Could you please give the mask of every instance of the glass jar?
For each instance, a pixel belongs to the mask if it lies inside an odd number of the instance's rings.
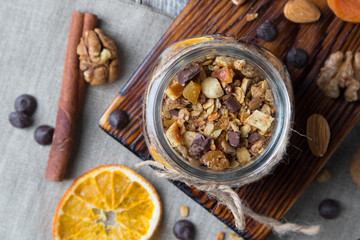
[[[184,172],[196,178],[207,181],[222,184],[246,184],[256,180],[269,173],[272,168],[278,163],[285,150],[290,132],[293,112],[292,111],[293,94],[289,75],[284,65],[274,54],[263,48],[253,44],[235,40],[231,38],[217,35],[208,35],[189,39],[174,44],[165,50],[158,59],[154,67],[144,95],[143,115],[144,133],[147,145],[153,158],[167,166],[174,168],[180,172]],[[268,84],[273,93],[274,101],[274,106],[276,113],[272,136],[265,149],[251,164],[243,168],[237,169],[227,169],[223,171],[215,171],[202,166],[198,167],[191,164],[180,155],[170,144],[166,138],[161,116],[163,98],[165,90],[172,79],[180,69],[200,58],[211,56],[221,56],[219,55],[243,59],[256,68]]]

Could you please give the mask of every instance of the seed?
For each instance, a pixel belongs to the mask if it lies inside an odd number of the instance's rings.
[[[183,217],[187,217],[189,212],[189,210],[187,206],[182,206],[180,209],[181,216]]]
[[[323,168],[318,174],[316,178],[317,182],[322,183],[323,183],[331,179],[332,175],[332,173],[329,169],[325,168]]]

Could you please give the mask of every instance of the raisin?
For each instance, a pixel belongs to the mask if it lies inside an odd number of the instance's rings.
[[[333,219],[338,217],[340,213],[340,206],[338,202],[332,199],[326,199],[322,201],[319,206],[319,214],[323,217],[327,219]]]
[[[226,157],[223,152],[219,151],[210,151],[206,153],[205,153],[200,160],[201,163],[205,165],[209,168],[211,169],[220,171],[225,169],[229,167],[230,163],[228,159]]]
[[[303,67],[307,62],[308,60],[308,53],[303,49],[294,47],[290,49],[290,50],[287,54],[287,63],[297,68]]]
[[[277,28],[272,21],[267,21],[261,25],[257,28],[257,34],[259,38],[265,41],[273,41],[278,35],[278,30]]]

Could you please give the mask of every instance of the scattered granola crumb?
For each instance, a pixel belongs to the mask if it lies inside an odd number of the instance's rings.
[[[322,183],[323,183],[331,179],[332,177],[332,172],[327,168],[323,168],[318,174],[316,178],[317,182]]]
[[[224,240],[225,235],[224,232],[219,232],[218,236],[217,236],[216,240]]]
[[[230,233],[229,235],[231,240],[245,240],[243,238],[234,233]]]
[[[246,21],[249,22],[254,20],[258,17],[258,13],[248,13],[246,16]]]
[[[181,216],[183,217],[187,217],[189,212],[189,210],[187,206],[182,206],[180,209]]]

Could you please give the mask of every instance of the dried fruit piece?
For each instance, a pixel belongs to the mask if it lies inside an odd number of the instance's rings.
[[[251,156],[249,152],[246,147],[242,147],[242,148],[237,149],[237,158],[240,163],[241,164],[245,164],[249,162],[251,160]]]
[[[166,132],[166,135],[170,143],[173,147],[177,147],[181,145],[182,139],[181,133],[178,126],[177,122],[174,122],[169,128]]]
[[[322,183],[323,183],[331,179],[332,175],[331,171],[329,169],[325,168],[324,168],[317,174],[316,178],[317,182]]]
[[[172,116],[178,117],[179,115],[180,110],[178,109],[171,109],[170,111],[169,109],[169,114]]]
[[[248,105],[250,110],[252,110],[259,109],[261,106],[263,102],[263,99],[260,97],[256,97],[252,99],[249,103],[249,105]]]
[[[182,86],[185,86],[187,82],[193,79],[200,73],[201,69],[198,65],[196,65],[190,64],[186,66],[181,70],[177,73],[178,81]]]
[[[333,219],[337,218],[340,214],[340,209],[341,211],[340,205],[336,200],[330,199],[326,199],[322,201],[319,206],[319,214],[323,217],[327,219]]]
[[[326,120],[322,115],[318,114],[313,114],[308,118],[307,123],[307,131],[308,143],[311,151],[315,156],[322,157],[326,152],[330,138],[330,129],[328,124]]]
[[[238,102],[234,96],[231,96],[229,97],[223,101],[223,103],[228,110],[232,113],[239,111],[241,107],[240,103]]]
[[[217,78],[221,81],[227,83],[231,83],[233,79],[234,72],[231,72],[231,69],[226,67],[222,68],[221,68],[212,72],[212,77],[216,77]]]
[[[182,206],[180,209],[181,216],[183,217],[187,217],[189,212],[189,210],[187,206]]]
[[[303,67],[307,62],[308,60],[308,55],[306,51],[300,48],[294,47],[293,46],[287,54],[287,62],[291,65],[297,68]]]
[[[270,128],[274,118],[257,110],[255,110],[244,122],[259,129],[264,132],[265,132]]]
[[[352,158],[351,163],[350,170],[350,174],[353,180],[356,184],[360,186],[360,147],[355,153]]]
[[[207,137],[202,134],[198,134],[195,138],[189,150],[189,155],[197,159],[201,157],[205,152],[209,150],[211,137]]]
[[[320,18],[321,14],[317,6],[308,0],[290,0],[285,4],[284,9],[284,14],[287,19],[293,22],[298,23],[309,23],[317,21]]]
[[[278,30],[277,28],[272,21],[268,21],[268,20],[265,22],[257,28],[257,34],[259,38],[265,41],[273,41],[278,35]]]
[[[176,82],[170,86],[166,89],[165,93],[170,99],[175,100],[180,97],[183,93],[184,89],[184,85],[183,87],[179,82]]]
[[[193,104],[197,104],[198,99],[201,91],[201,86],[198,84],[192,81],[185,87],[185,89],[183,91],[183,96]]]
[[[220,171],[225,169],[229,167],[230,163],[228,159],[226,157],[223,152],[219,151],[210,151],[206,153],[201,157],[200,162],[205,165],[209,168],[211,169]]]
[[[204,80],[201,84],[201,89],[203,94],[208,98],[219,98],[223,96],[224,94],[224,92],[217,78],[209,77],[205,79]]]
[[[328,5],[332,11],[336,14],[336,16],[345,21],[350,22],[356,23],[360,23],[360,2],[357,0],[327,0]]]

